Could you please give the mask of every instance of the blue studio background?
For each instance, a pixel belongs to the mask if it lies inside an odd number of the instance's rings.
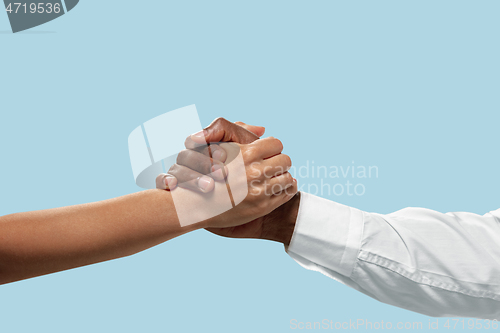
[[[442,211],[469,211],[482,214],[500,207],[498,162],[498,126],[500,119],[500,47],[498,42],[500,2],[496,1],[281,1],[83,1],[68,15],[24,33],[11,34],[6,14],[0,14],[0,127],[0,215],[91,202],[140,191],[133,181],[126,139],[134,127],[164,112],[195,103],[204,126],[219,116],[267,127],[267,134],[281,138],[296,167],[310,163],[329,166],[365,165],[379,167],[379,178],[364,179],[365,195],[324,195],[330,199],[368,211],[387,213],[409,206],[420,206]],[[286,255],[281,245],[265,241],[223,239],[202,230],[178,238],[134,256],[1,286],[0,291],[0,332],[289,332],[291,320],[346,322],[359,319],[374,322],[423,322],[425,331],[430,318],[380,303],[319,274],[303,269]],[[320,181],[298,177],[300,185]]]

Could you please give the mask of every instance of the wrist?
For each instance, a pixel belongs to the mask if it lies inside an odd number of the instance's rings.
[[[262,229],[261,239],[266,239],[282,243],[286,246],[289,245],[294,231],[300,204],[300,191],[295,196],[287,202],[266,216],[264,218]]]
[[[169,234],[173,232],[179,235],[197,230],[205,227],[208,222],[207,221],[203,221],[182,226],[179,220],[178,213],[173,200],[171,191],[156,189],[143,191],[145,194],[149,196],[148,201],[149,209],[143,209],[151,214],[151,219],[156,221],[164,233]],[[169,224],[165,222],[169,220]],[[179,191],[179,188],[174,190]]]

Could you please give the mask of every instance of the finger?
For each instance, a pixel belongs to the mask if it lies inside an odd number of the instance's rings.
[[[218,144],[214,143],[208,144],[198,144],[193,141],[189,136],[185,141],[185,147],[188,149],[194,150],[206,156],[210,157],[215,160],[225,163],[227,158],[227,153],[224,148],[223,148]]]
[[[257,136],[260,137],[265,134],[265,127],[252,125],[249,125],[242,122],[237,121],[235,124],[240,126],[253,133]]]
[[[191,135],[187,137],[184,144],[187,149],[198,149],[203,150],[204,148],[208,148],[208,145],[203,135],[203,131],[202,131]]]
[[[211,144],[207,150],[214,161],[218,161],[223,163],[226,162],[227,158],[227,154],[226,150],[219,145],[217,144]]]
[[[233,123],[223,118],[218,118],[202,131],[191,135],[191,140],[197,144],[203,144],[209,142],[235,142],[245,144],[251,143],[259,138],[258,136],[243,127]]]
[[[271,199],[271,203],[274,204],[281,205],[287,202],[291,199],[297,194],[298,190],[298,184],[295,178],[293,184],[283,190],[282,192],[272,195]]]
[[[289,156],[284,154],[280,154],[275,156],[274,156],[265,160],[261,162],[261,166],[263,171],[263,175],[267,178],[274,177],[285,173],[289,171],[292,165],[292,162]]]
[[[227,168],[220,161],[215,161],[209,157],[195,150],[186,149],[180,152],[177,157],[177,164],[188,168],[201,174],[206,175],[210,174],[211,177],[218,180],[222,180],[226,177],[227,173]]]
[[[269,138],[260,139],[251,144],[251,145],[255,147],[260,157],[265,159],[277,155],[281,153],[283,149],[283,145],[280,140],[277,139],[273,137],[267,137]]]
[[[276,195],[281,193],[290,187],[294,185],[294,179],[290,173],[287,172],[285,173],[270,179],[267,183],[267,188],[266,193],[269,193],[273,195]]]
[[[206,193],[210,192],[214,189],[215,185],[215,181],[208,175],[204,175],[200,173],[181,165],[175,164],[170,168],[168,173],[176,178],[177,178],[177,186],[180,187],[191,190],[201,193]]]
[[[177,186],[177,178],[174,176],[169,174],[161,173],[156,179],[156,187],[157,189],[170,190],[170,191],[176,188]]]

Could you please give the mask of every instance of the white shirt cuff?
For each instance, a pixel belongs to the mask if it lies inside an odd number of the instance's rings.
[[[306,193],[301,192],[300,206],[294,231],[290,244],[286,250],[289,254],[294,253],[310,261],[348,277],[351,275],[355,263],[358,257],[363,229],[363,211],[353,208]]]

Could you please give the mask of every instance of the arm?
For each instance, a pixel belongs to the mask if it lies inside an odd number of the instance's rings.
[[[197,220],[181,228],[177,212],[185,202],[202,202],[203,196],[183,188],[179,188],[172,192],[157,190],[146,191],[96,203],[33,212],[21,213],[0,217],[0,284],[19,280],[131,255],[170,239],[200,228],[217,227],[230,228],[248,222],[268,213],[290,200],[297,191],[296,183],[287,171],[290,166],[289,157],[280,153],[283,147],[279,140],[272,138],[266,138],[247,145],[238,145],[244,158],[243,172],[247,175],[241,185],[248,186],[249,195],[237,206],[211,218]],[[209,198],[216,201],[227,189],[225,183],[217,185]],[[279,175],[274,176],[263,172],[268,168],[282,170]],[[196,216],[200,208],[191,213]],[[275,188],[285,189],[276,193]]]
[[[203,223],[180,228],[169,191],[149,190],[105,201],[61,208],[14,214],[0,217],[0,283],[6,283],[95,263],[131,255],[188,232],[201,228]]]

